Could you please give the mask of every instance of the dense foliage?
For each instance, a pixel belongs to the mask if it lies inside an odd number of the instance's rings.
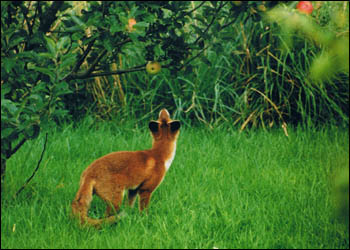
[[[112,118],[122,122],[135,118],[146,120],[161,107],[166,107],[186,123],[204,123],[211,126],[226,122],[239,126],[242,130],[248,126],[272,127],[277,124],[321,124],[325,123],[348,124],[349,110],[349,24],[348,19],[349,7],[347,2],[325,3],[317,7],[310,17],[295,11],[295,1],[287,5],[276,2],[233,1],[205,2],[63,2],[21,1],[15,2],[1,1],[1,141],[2,177],[5,170],[5,160],[9,158],[29,139],[37,137],[46,124],[54,122],[58,123],[86,117],[104,119]],[[147,61],[159,61],[162,66],[161,72],[155,75],[148,75],[145,68]]]

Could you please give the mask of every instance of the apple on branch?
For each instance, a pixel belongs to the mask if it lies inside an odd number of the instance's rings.
[[[312,13],[313,9],[312,3],[309,1],[299,1],[299,2],[296,7],[300,12],[308,15]]]
[[[129,18],[128,21],[128,25],[126,25],[126,29],[130,32],[136,31],[135,30],[135,28],[133,26],[137,23],[135,19],[133,18]]]
[[[161,64],[159,62],[155,61],[149,61],[146,66],[146,71],[150,74],[156,74],[160,72],[161,70]]]

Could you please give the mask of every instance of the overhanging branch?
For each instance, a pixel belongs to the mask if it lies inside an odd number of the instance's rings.
[[[95,39],[89,43],[88,47],[85,51],[83,55],[79,60],[70,73],[61,80],[67,80],[67,81],[75,79],[85,79],[93,77],[104,76],[100,74],[110,75],[119,74],[120,74],[137,71],[144,70],[138,68],[140,67],[136,67],[131,69],[115,71],[111,72],[97,73],[92,73],[95,69],[95,68],[100,61],[106,54],[108,51],[105,49],[103,49],[88,69],[82,72],[76,72],[80,67],[89,53],[92,51],[92,46],[94,42],[97,39]],[[132,41],[131,38],[128,38],[123,41],[119,43],[116,44],[115,47],[119,47],[123,45]]]
[[[123,70],[119,70],[106,72],[98,72],[82,75],[76,75],[71,79],[85,79],[95,77],[107,76],[112,75],[120,75],[126,73],[141,71],[145,70],[145,65],[140,65],[142,66],[137,66],[133,68]]]
[[[73,73],[77,72],[80,67],[91,50],[93,45],[96,40],[96,38],[94,39],[88,43],[88,47],[87,47],[82,56],[74,67],[72,71]]]

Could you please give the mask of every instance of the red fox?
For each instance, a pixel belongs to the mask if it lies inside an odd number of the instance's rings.
[[[133,206],[137,195],[139,195],[139,210],[142,211],[148,206],[152,194],[162,181],[174,158],[176,149],[176,143],[180,130],[180,121],[176,120],[171,120],[169,113],[166,109],[162,109],[159,114],[158,121],[150,121],[149,127],[153,140],[151,149],[140,151],[121,151],[108,154],[92,162],[84,171],[81,176],[79,189],[72,204],[72,211],[74,216],[80,219],[80,224],[86,224],[98,227],[103,223],[113,223],[118,217],[110,215],[118,211],[122,202],[125,190],[128,190],[128,202],[130,206]],[[93,219],[88,217],[88,212],[90,204],[94,193],[107,203],[106,214],[107,218],[101,219]]]

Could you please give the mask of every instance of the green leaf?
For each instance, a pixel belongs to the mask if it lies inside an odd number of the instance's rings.
[[[74,67],[72,66],[75,64],[76,60],[76,54],[68,54],[62,57],[62,61],[59,65],[59,69],[62,70],[66,68]]]
[[[39,72],[49,76],[51,81],[54,82],[55,78],[55,72],[54,72],[47,68],[35,66],[31,66],[32,69]]]
[[[1,132],[1,139],[3,139],[9,137],[10,135],[14,130],[14,128],[4,128],[6,129],[2,129]]]
[[[225,41],[232,41],[234,38],[234,34],[231,32],[221,32],[220,35],[220,39],[224,40]]]
[[[46,40],[46,45],[48,50],[51,54],[52,56],[56,57],[57,51],[56,43],[52,38],[45,36],[44,35],[44,39]]]
[[[5,69],[6,72],[9,73],[11,72],[12,68],[16,66],[16,60],[12,58],[8,58],[4,57],[3,59],[2,57],[3,62],[2,65]]]
[[[36,124],[34,124],[29,127],[27,127],[24,131],[24,136],[29,139],[34,139],[39,136],[40,130],[40,126]]]
[[[1,87],[1,99],[4,99],[4,96],[10,92],[11,90],[11,86],[7,84],[3,84]]]
[[[209,66],[210,67],[211,67],[211,63],[207,58],[203,56],[202,58],[201,56],[201,62],[202,62]]]
[[[145,22],[137,22],[133,27],[137,29],[138,28],[147,28],[149,25],[149,23]]]
[[[76,32],[83,31],[82,27],[80,26],[76,25],[74,26],[65,28],[65,31],[68,32]]]
[[[18,110],[17,105],[16,107],[15,103],[10,100],[6,99],[2,99],[1,102],[1,107],[8,110],[11,113],[9,114],[15,115]]]
[[[140,44],[139,40],[138,39],[139,35],[135,32],[131,32],[129,35],[129,36],[133,42],[134,43],[138,45]]]
[[[80,20],[80,18],[74,15],[71,15],[72,20],[79,26],[82,28],[86,28],[84,27],[86,26],[84,22]]]
[[[69,89],[69,86],[67,82],[63,81],[55,85],[54,92],[55,96],[58,96],[71,93],[73,92]]]
[[[111,52],[113,49],[113,47],[111,43],[110,39],[105,39],[104,41],[103,39],[103,44],[105,48],[105,50],[106,48],[108,52]]]
[[[60,38],[58,42],[57,43],[57,49],[60,50],[64,49],[69,43],[70,42],[70,38],[67,36],[63,36],[65,37]]]
[[[25,40],[25,37],[18,37],[10,41],[9,46],[9,48],[12,48],[16,46],[20,43]]]
[[[26,59],[30,59],[34,60],[38,59],[38,54],[36,52],[32,51],[25,51],[23,52],[22,52],[18,54],[17,55],[17,60],[18,58],[23,59],[21,58]]]
[[[81,39],[85,36],[80,32],[76,32],[74,33],[73,33],[72,37],[71,37],[73,41],[76,41]]]
[[[42,52],[44,53],[38,53],[38,56],[44,58],[50,59],[54,59],[56,57],[50,53],[46,52]]]

